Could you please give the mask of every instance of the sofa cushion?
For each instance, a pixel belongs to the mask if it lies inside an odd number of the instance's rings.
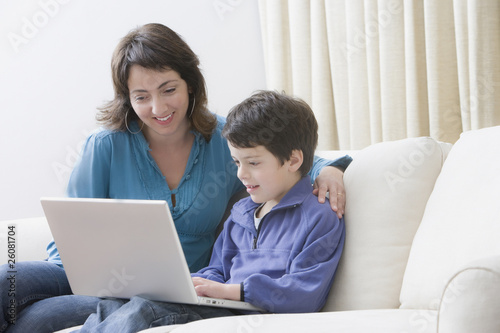
[[[452,145],[439,143],[431,138],[420,137],[376,144],[359,151],[345,173],[344,178],[347,200],[345,213],[346,239],[343,255],[324,311],[364,309],[398,308],[401,284],[412,240],[420,222],[428,199],[447,153]]]
[[[500,126],[463,133],[452,149],[443,167],[427,205],[424,216],[413,243],[405,275],[401,293],[401,308],[437,309],[445,287],[455,274],[469,262],[489,256],[500,255],[500,143]]]
[[[180,326],[171,332],[176,333],[190,333],[207,332],[230,333],[238,332],[245,333],[249,332],[270,333],[282,332],[295,333],[313,332],[355,333],[400,333],[407,332],[436,333],[437,311],[429,311],[392,309],[388,310],[343,311],[326,313],[296,314],[271,314],[214,318],[191,322]],[[145,333],[150,331],[146,329]]]

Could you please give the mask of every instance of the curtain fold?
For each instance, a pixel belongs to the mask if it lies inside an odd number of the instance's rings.
[[[421,136],[430,136],[438,140],[454,143],[462,131],[500,125],[500,0],[307,0],[259,0],[268,88],[283,91],[303,99],[312,106],[318,120],[320,139],[318,149],[359,149],[378,142]]]

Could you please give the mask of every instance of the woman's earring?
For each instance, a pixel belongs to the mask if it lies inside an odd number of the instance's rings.
[[[193,104],[190,112],[188,116],[189,117],[191,118],[192,117],[195,105],[195,98],[193,95]]]
[[[136,132],[132,132],[129,127],[127,122],[128,116],[128,110],[126,111],[125,120],[125,125],[127,129],[129,132],[130,133],[135,135],[136,134],[140,133],[142,131],[144,124],[144,122],[142,122],[141,128]]]

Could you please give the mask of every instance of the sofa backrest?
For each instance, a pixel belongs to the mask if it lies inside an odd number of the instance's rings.
[[[346,189],[346,210],[345,214],[346,238],[344,250],[331,292],[323,311],[388,308],[398,308],[401,285],[413,237],[421,221],[426,203],[451,145],[439,143],[431,138],[420,137],[376,144],[359,151],[345,173],[344,182]]]
[[[469,262],[500,254],[500,126],[463,133],[452,149],[442,169],[426,208],[424,217],[415,237],[404,278],[401,294],[401,307],[415,309],[438,309],[446,285],[453,275]],[[456,294],[461,292],[460,286],[454,286]]]

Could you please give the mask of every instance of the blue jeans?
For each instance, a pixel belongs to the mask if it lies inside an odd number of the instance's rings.
[[[0,266],[0,303],[2,311],[0,318],[0,332],[36,332],[40,333],[51,332],[82,324],[90,314],[96,311],[99,298],[93,297],[71,295],[72,293],[64,269],[52,263],[45,261],[27,261],[16,263],[14,273],[7,264]]]
[[[101,301],[98,306],[96,314],[92,314],[87,320],[79,332],[82,333],[93,332],[108,333],[114,333],[118,332],[123,333],[133,333],[147,328],[185,323],[202,319],[235,315],[239,314],[228,309],[193,305],[189,305],[152,301],[139,297],[134,297],[129,300],[117,299],[106,299]]]

